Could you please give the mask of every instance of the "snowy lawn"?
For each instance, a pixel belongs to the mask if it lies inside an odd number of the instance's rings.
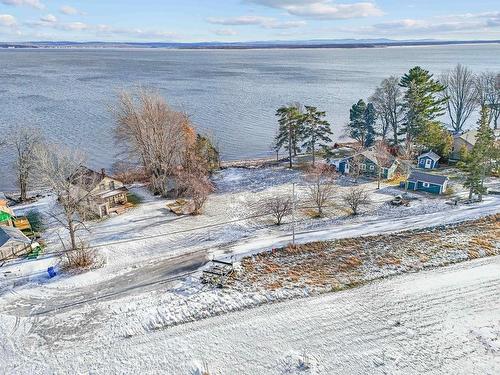
[[[220,171],[213,177],[218,190],[209,200],[202,215],[195,217],[188,216],[180,217],[174,215],[166,208],[167,200],[154,197],[142,186],[134,186],[130,189],[143,199],[143,203],[122,215],[89,224],[89,232],[80,232],[80,236],[98,249],[105,261],[105,267],[82,276],[78,276],[66,281],[69,288],[90,284],[122,275],[138,267],[189,252],[204,250],[209,254],[230,254],[239,251],[235,248],[239,242],[245,242],[252,238],[288,236],[292,230],[290,217],[286,218],[283,227],[275,227],[270,216],[262,216],[260,202],[276,194],[291,195],[291,183],[297,182],[298,207],[297,216],[297,231],[310,231],[389,218],[393,219],[425,214],[456,210],[456,208],[445,204],[445,199],[419,195],[410,207],[392,207],[386,202],[402,191],[387,186],[377,191],[375,182],[366,182],[362,184],[371,193],[373,204],[363,209],[362,215],[354,218],[348,216],[339,200],[350,185],[340,181],[333,204],[326,210],[325,217],[318,219],[310,218],[311,209],[300,209],[311,204],[306,200],[306,188],[300,171],[292,171],[281,167],[271,168],[231,168]],[[50,218],[49,212],[53,211],[56,204],[54,197],[50,195],[35,203],[14,208],[18,215],[33,209],[39,210],[45,217],[47,230],[42,235],[48,246],[46,255],[37,261],[17,261],[3,267],[0,271],[5,275],[0,282],[0,289],[40,281],[46,273],[47,268],[59,260],[52,255],[61,250],[60,239],[66,236],[64,229]]]
[[[337,293],[264,306],[162,330],[126,336],[118,324],[110,324],[106,319],[109,307],[100,310],[84,309],[77,316],[61,317],[56,316],[20,318],[2,315],[0,319],[0,373],[32,374],[37,373],[90,373],[94,374],[133,373],[199,374],[204,367],[219,375],[309,374],[497,374],[500,370],[500,353],[498,349],[500,326],[500,257],[492,257],[443,268],[391,278]],[[129,320],[122,316],[122,324]]]

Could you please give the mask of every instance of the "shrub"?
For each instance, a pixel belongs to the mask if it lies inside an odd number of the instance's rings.
[[[127,198],[128,202],[136,206],[142,203],[143,201],[142,197],[141,197],[134,193],[130,192],[127,194]]]
[[[102,266],[104,262],[95,249],[90,248],[87,244],[81,242],[76,250],[65,251],[61,256],[60,265],[62,270],[67,272],[74,271],[83,271],[98,268]]]
[[[450,186],[448,186],[445,191],[444,193],[446,196],[450,196],[454,194],[455,193],[454,189]]]
[[[27,212],[26,216],[29,221],[33,231],[36,232],[42,232],[45,228],[43,223],[42,216],[38,210],[29,210],[31,211]]]

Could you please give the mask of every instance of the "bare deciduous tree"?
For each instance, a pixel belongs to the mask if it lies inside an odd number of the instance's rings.
[[[117,119],[117,124],[115,130],[116,141],[127,156],[141,163],[151,178],[150,185],[153,193],[165,196],[168,191],[168,179],[174,174],[177,167],[183,164],[186,150],[196,142],[196,135],[186,114],[172,109],[158,93],[141,89],[135,94],[124,92],[120,94],[117,108],[112,109]]]
[[[35,165],[35,151],[36,145],[42,142],[42,134],[37,128],[19,127],[13,133],[8,142],[15,156],[14,165],[14,169],[16,173],[18,186],[20,190],[20,201],[22,202],[27,200],[27,194],[30,181],[33,173],[33,169]]]
[[[59,205],[51,214],[52,218],[61,224],[69,232],[70,250],[75,252],[79,248],[76,235],[78,231],[86,228],[82,218],[91,212],[87,199],[91,190],[96,186],[97,182],[87,175],[85,175],[82,167],[85,163],[85,158],[78,150],[74,150],[53,144],[44,144],[36,147],[35,154],[35,163],[38,179],[45,186],[49,188],[56,194]]]
[[[358,215],[360,207],[365,206],[370,204],[371,202],[368,192],[364,188],[360,187],[352,187],[348,192],[343,195],[342,199],[344,203],[351,211],[352,215]]]
[[[489,125],[493,122],[495,129],[498,129],[498,120],[500,116],[500,73],[484,72],[486,73],[479,74],[476,79],[476,88],[478,104],[480,108],[485,107],[489,109],[489,115],[488,121]]]
[[[259,206],[259,212],[264,213],[268,213],[272,215],[275,221],[276,225],[280,226],[284,218],[291,213],[292,209],[292,200],[289,196],[277,195],[263,200]]]
[[[377,116],[381,123],[381,127],[379,133],[384,141],[388,138],[388,133],[392,131],[392,142],[395,146],[399,144],[399,129],[403,116],[403,109],[401,104],[402,100],[402,93],[401,88],[399,85],[399,78],[392,76],[391,77],[384,79],[369,100],[373,103],[377,113]]]
[[[450,118],[452,127],[455,132],[461,132],[466,121],[477,106],[477,96],[475,78],[474,74],[468,68],[458,64],[455,68],[442,75],[441,82],[445,85],[445,89],[442,93],[443,98],[448,98],[447,105],[447,112]]]
[[[373,154],[377,162],[377,184],[378,184],[377,188],[380,189],[381,185],[381,182],[383,174],[383,168],[388,164],[391,159],[391,155],[388,150],[387,145],[382,141],[377,141],[373,149]]]
[[[337,176],[334,170],[329,165],[323,164],[317,164],[317,165],[309,169],[306,178],[308,182],[307,191],[307,196],[313,205],[314,204],[318,211],[318,215],[322,217],[324,207],[333,199],[336,188],[334,184]]]
[[[178,185],[178,190],[192,199],[194,207],[193,214],[197,215],[201,214],[202,209],[208,198],[209,194],[214,191],[214,187],[209,178],[209,166],[205,160],[203,160],[203,155],[198,154],[196,147],[194,146],[187,150],[183,165],[178,167],[176,174]]]
[[[408,191],[409,185],[408,179],[410,175],[413,168],[413,164],[418,152],[416,148],[410,146],[401,149],[399,154],[398,159],[400,163],[400,166],[403,170],[406,176],[405,189],[406,193]]]

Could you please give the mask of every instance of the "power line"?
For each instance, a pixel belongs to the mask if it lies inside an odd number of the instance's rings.
[[[198,231],[204,229],[219,227],[224,225],[233,224],[253,219],[261,218],[272,215],[272,213],[265,213],[261,214],[253,215],[242,218],[212,224],[208,224],[203,226],[175,231],[166,233],[161,233],[148,236],[143,236],[135,238],[132,238],[99,244],[87,246],[86,249],[96,249],[104,247],[112,246],[130,243],[143,241],[156,238],[165,237],[186,233]],[[52,253],[55,255],[60,255],[74,251],[70,249]],[[296,207],[299,209],[314,209],[318,207],[313,206],[303,206],[301,207]],[[323,207],[338,207],[335,205],[327,205]],[[266,227],[271,227],[276,225],[267,225]]]

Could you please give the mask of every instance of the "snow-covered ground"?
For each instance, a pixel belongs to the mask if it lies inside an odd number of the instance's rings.
[[[8,263],[0,268],[0,295],[14,307],[16,298],[23,307],[23,314],[60,308],[77,302],[82,304],[96,296],[105,300],[159,290],[159,286],[172,282],[180,274],[185,275],[197,270],[213,257],[238,257],[283,246],[291,241],[292,226],[289,217],[283,226],[275,227],[268,216],[254,217],[260,213],[258,203],[270,195],[291,193],[291,182],[298,182],[299,205],[304,205],[305,187],[302,183],[300,172],[279,168],[264,168],[250,169],[232,168],[221,171],[214,179],[219,191],[210,197],[203,216],[191,217],[177,217],[166,209],[166,200],[153,197],[141,186],[132,187],[133,191],[145,200],[142,204],[122,215],[90,224],[90,233],[82,233],[106,260],[105,266],[99,269],[70,277],[64,275],[48,280],[47,268],[57,263],[59,259],[50,252],[60,250],[58,233],[62,230],[52,223],[43,236],[49,242],[48,253],[38,260],[23,259]],[[453,206],[446,204],[443,198],[417,194],[410,207],[392,207],[386,202],[401,191],[387,185],[377,191],[375,182],[364,184],[374,203],[356,218],[350,217],[337,205],[328,209],[323,219],[311,219],[306,210],[298,210],[296,241],[300,243],[394,232],[458,222],[500,212],[500,197],[488,197],[481,204]],[[33,204],[16,208],[18,214],[35,208],[43,212],[51,209],[54,202],[53,197],[48,196]],[[350,184],[343,182],[338,185],[337,197],[341,197]]]
[[[90,373],[95,374],[134,373],[196,374],[206,366],[214,374],[423,374],[498,374],[500,370],[500,257],[492,257],[428,271],[391,278],[339,293],[269,305],[140,335],[108,335],[111,327],[97,316],[89,317],[65,332],[50,328],[56,317],[16,317],[2,315],[0,319],[0,373],[32,374],[37,373]]]
[[[286,218],[284,225],[275,227],[270,216],[263,216],[258,204],[267,197],[279,194],[291,194],[291,183],[297,182],[298,206],[311,205],[305,199],[305,187],[299,171],[292,171],[282,168],[257,168],[253,169],[231,168],[219,172],[215,179],[218,192],[210,197],[203,215],[195,217],[177,217],[166,209],[166,200],[153,197],[142,187],[136,186],[131,189],[145,200],[142,204],[122,215],[88,225],[91,232],[80,232],[106,261],[103,268],[78,276],[51,281],[52,286],[71,288],[94,284],[118,277],[146,266],[160,265],[168,259],[198,252],[200,263],[213,257],[239,255],[285,245],[291,240],[292,226],[290,217]],[[459,221],[498,212],[500,205],[500,198],[488,198],[480,205],[455,207],[446,204],[444,198],[418,194],[410,207],[393,207],[387,204],[390,198],[402,192],[387,185],[377,191],[375,182],[363,184],[371,193],[372,205],[363,210],[363,214],[355,218],[349,217],[340,203],[340,198],[350,186],[345,183],[339,183],[333,207],[329,207],[324,218],[314,219],[309,216],[310,209],[298,209],[297,240],[301,242],[364,235],[437,225]],[[47,268],[59,261],[52,253],[61,250],[59,234],[65,239],[65,232],[57,223],[51,222],[43,236],[49,245],[47,254],[38,260],[32,261],[23,260],[9,263],[0,269],[0,290],[45,281]],[[51,210],[55,202],[53,197],[48,196],[32,205],[16,207],[16,213],[21,214],[35,208],[42,212]]]
[[[209,368],[215,365],[216,373],[273,373],[282,368],[292,373],[314,373],[302,366],[298,372],[295,364],[305,357],[317,373],[345,373],[332,370],[334,365],[347,369],[347,349],[336,348],[342,356],[325,362],[324,349],[311,351],[308,346],[280,344],[279,339],[287,340],[285,333],[278,330],[276,338],[269,325],[264,324],[278,348],[260,358],[258,348],[250,358],[252,342],[233,341],[240,349],[241,360],[234,363],[234,355],[224,345],[232,346],[220,331],[206,332],[208,336],[176,336],[177,332],[188,332],[179,327],[165,329],[174,337],[163,346],[158,344],[160,333],[150,333],[168,326],[278,300],[300,296],[300,290],[278,292],[271,295],[243,292],[229,296],[222,290],[207,290],[198,282],[199,270],[210,258],[238,257],[287,245],[291,240],[292,225],[289,217],[281,227],[274,226],[270,217],[261,215],[259,204],[265,197],[291,193],[292,183],[296,181],[300,207],[309,205],[304,200],[306,188],[299,172],[280,168],[229,169],[220,172],[215,178],[217,193],[211,196],[202,216],[178,217],[166,210],[166,200],[153,197],[142,187],[136,185],[131,189],[145,200],[142,204],[122,215],[90,224],[90,233],[81,233],[106,261],[105,267],[78,275],[61,275],[49,281],[46,269],[59,261],[54,253],[60,250],[58,233],[63,233],[53,222],[43,236],[49,244],[47,253],[37,261],[21,260],[8,263],[0,268],[0,372],[39,373],[54,372],[127,373],[139,368],[154,373],[160,367],[163,373],[195,374],[207,360]],[[370,193],[373,204],[357,217],[349,217],[340,204],[340,198],[350,184],[343,180],[338,187],[334,204],[327,209],[324,219],[312,219],[308,209],[299,208],[296,238],[299,243],[388,233],[455,223],[500,212],[500,197],[490,196],[480,204],[454,206],[446,204],[444,198],[417,194],[410,207],[392,207],[386,202],[401,191],[387,185],[378,191],[374,182],[363,184]],[[471,326],[473,342],[487,343],[496,352],[498,324]],[[53,197],[48,196],[33,204],[17,207],[16,212],[20,214],[34,208],[46,213],[54,204]],[[367,360],[375,369],[392,373],[404,372],[398,366],[394,372],[386,362],[386,353]],[[218,319],[230,325],[229,335],[236,335],[237,321],[231,321],[245,312]],[[200,334],[215,320],[211,319],[206,323],[186,324]],[[342,306],[332,305],[333,323],[337,315],[344,323],[347,316],[340,316]],[[268,310],[258,309],[256,325],[265,321]],[[128,343],[138,347],[128,358],[125,353]],[[366,373],[367,367],[353,367],[355,373]],[[242,337],[254,338],[247,325]],[[373,332],[366,326],[368,343]],[[300,326],[307,342],[306,325]],[[325,300],[334,301],[341,297],[327,296]],[[111,359],[104,360],[107,349]],[[245,362],[250,370],[242,372]],[[92,355],[91,347],[101,354]],[[44,356],[48,358],[47,363],[39,360]],[[66,358],[77,357],[68,364]],[[335,330],[340,329],[340,324],[334,323]],[[144,351],[144,357],[139,358],[139,351]],[[203,348],[207,337],[211,342]],[[409,366],[415,372],[421,368]],[[362,313],[354,308],[353,314]],[[310,323],[327,325],[319,321]]]

